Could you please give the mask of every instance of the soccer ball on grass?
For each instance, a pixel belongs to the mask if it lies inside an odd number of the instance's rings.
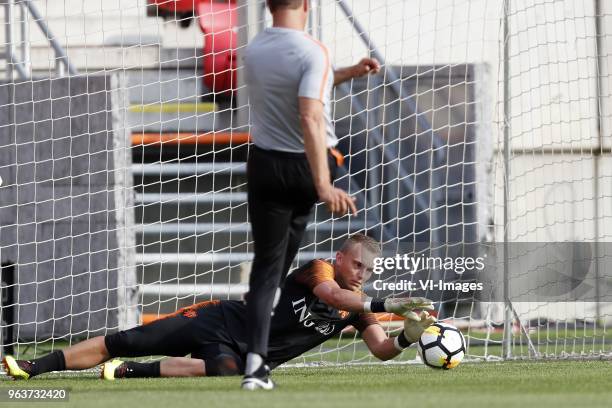
[[[455,368],[462,360],[466,351],[466,344],[463,334],[454,326],[444,323],[437,322],[425,329],[417,344],[417,350],[423,362],[430,367],[440,369],[448,369]]]

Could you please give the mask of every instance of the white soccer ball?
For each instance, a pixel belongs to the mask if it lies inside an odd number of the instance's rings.
[[[455,327],[451,325],[438,322],[428,327],[421,336],[417,344],[417,350],[423,362],[429,367],[441,369],[451,369],[456,367],[463,360],[466,350],[466,344],[463,334]]]

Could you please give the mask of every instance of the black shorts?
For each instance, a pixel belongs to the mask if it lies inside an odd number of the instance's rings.
[[[233,358],[242,372],[244,365],[243,359],[236,345],[229,335],[221,308],[218,301],[202,303],[182,309],[171,315],[148,324],[105,336],[105,345],[111,357],[137,357],[154,355],[159,356],[185,356],[191,353],[191,357],[206,360],[214,360],[222,354]]]

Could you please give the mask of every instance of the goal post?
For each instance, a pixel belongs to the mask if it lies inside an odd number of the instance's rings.
[[[335,68],[350,65],[369,55],[383,63],[381,73],[347,81],[333,89],[333,120],[344,162],[335,184],[353,195],[360,210],[357,216],[332,217],[322,204],[315,207],[294,267],[314,258],[331,259],[347,235],[366,231],[383,245],[385,258],[406,257],[426,263],[412,272],[397,264],[374,276],[364,289],[372,296],[425,295],[435,300],[439,318],[462,329],[468,344],[467,358],[474,361],[519,358],[603,358],[612,354],[611,252],[612,182],[611,96],[612,6],[605,1],[493,0],[312,0],[307,31],[326,45]],[[250,144],[249,101],[245,91],[241,56],[247,41],[272,22],[263,0],[108,0],[103,2],[22,0],[2,0],[0,6],[2,49],[0,61],[0,248],[2,282],[1,324],[3,352],[31,356],[84,339],[145,323],[193,303],[213,299],[240,299],[247,290],[253,250],[246,200],[246,161]],[[367,364],[375,361],[355,331],[348,330],[289,364]],[[480,259],[484,268],[457,273],[458,259]],[[390,335],[403,323],[389,314],[378,318]],[[412,347],[393,361],[401,363],[418,361]],[[462,290],[464,284],[482,285],[482,289]]]

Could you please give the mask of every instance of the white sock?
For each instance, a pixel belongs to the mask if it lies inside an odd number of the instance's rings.
[[[255,353],[250,352],[247,354],[247,358],[245,372],[246,375],[250,375],[254,372],[263,364],[263,360],[261,356],[260,355]]]

